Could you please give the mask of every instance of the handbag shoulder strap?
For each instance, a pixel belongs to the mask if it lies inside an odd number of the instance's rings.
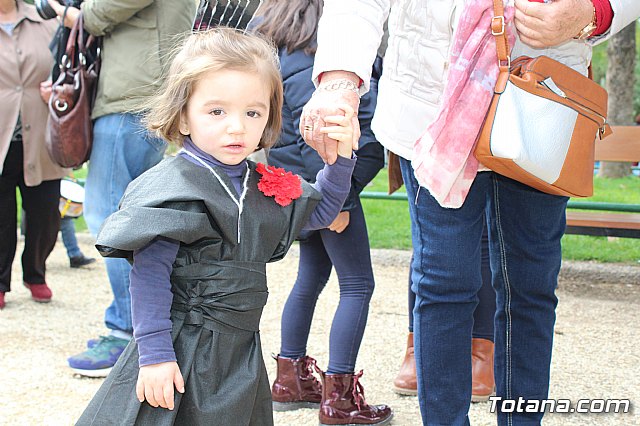
[[[503,0],[493,0],[493,5],[494,15],[491,22],[491,32],[495,39],[498,62],[501,72],[508,72],[510,67],[510,53],[509,43],[507,38],[505,21]]]

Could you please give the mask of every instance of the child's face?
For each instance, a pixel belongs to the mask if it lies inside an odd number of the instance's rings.
[[[259,74],[233,70],[221,70],[208,73],[194,85],[192,93],[180,118],[180,132],[185,135],[190,135],[195,145],[224,164],[235,165],[241,162],[258,147],[261,138],[269,117],[270,93],[269,86]]]

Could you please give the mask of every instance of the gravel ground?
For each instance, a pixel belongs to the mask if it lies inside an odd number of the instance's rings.
[[[67,367],[66,357],[82,350],[87,339],[106,332],[103,323],[104,310],[111,299],[103,262],[99,261],[88,269],[69,269],[63,246],[59,242],[48,262],[48,281],[54,293],[53,302],[45,305],[33,303],[20,281],[21,275],[18,260],[14,261],[13,292],[7,294],[7,306],[0,314],[2,372],[1,376],[0,425],[72,425],[103,380],[75,377]],[[559,303],[551,379],[551,397],[568,399],[574,402],[582,398],[626,398],[631,400],[632,412],[625,414],[558,414],[545,416],[545,425],[640,425],[640,414],[633,406],[640,403],[640,347],[637,343],[640,312],[640,265],[607,265],[585,262],[566,262],[562,269],[558,294]],[[392,393],[390,385],[402,359],[406,337],[406,276],[410,254],[404,251],[374,250],[372,254],[377,285],[371,304],[369,320],[356,368],[364,368],[363,382],[368,402],[389,404],[396,412],[392,425],[420,425],[418,403],[415,397],[402,397]],[[275,363],[268,356],[279,351],[279,316],[288,290],[294,281],[297,263],[297,249],[295,245],[285,260],[268,266],[270,296],[262,321],[262,339],[270,378],[275,376]],[[337,301],[337,282],[333,276],[319,302],[310,338],[309,353],[318,359],[319,365],[326,367],[328,360],[328,332]],[[275,415],[275,425],[317,425],[317,410],[304,409]],[[488,403],[472,404],[470,416],[473,425],[496,424]],[[83,252],[94,254],[88,234],[80,234],[79,238]]]

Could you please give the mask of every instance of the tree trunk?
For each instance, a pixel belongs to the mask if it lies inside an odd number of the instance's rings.
[[[608,122],[612,125],[634,125],[633,114],[634,74],[636,55],[636,44],[635,40],[636,30],[636,23],[634,22],[610,39],[607,47],[608,65],[606,75],[606,87],[609,95],[608,102]],[[613,162],[600,162],[599,176],[613,178],[623,177],[631,174],[631,163]]]

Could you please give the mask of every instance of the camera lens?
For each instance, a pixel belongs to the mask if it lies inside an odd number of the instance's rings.
[[[34,0],[34,4],[38,14],[44,19],[46,20],[55,18],[57,15],[54,9],[49,5],[47,0]]]

